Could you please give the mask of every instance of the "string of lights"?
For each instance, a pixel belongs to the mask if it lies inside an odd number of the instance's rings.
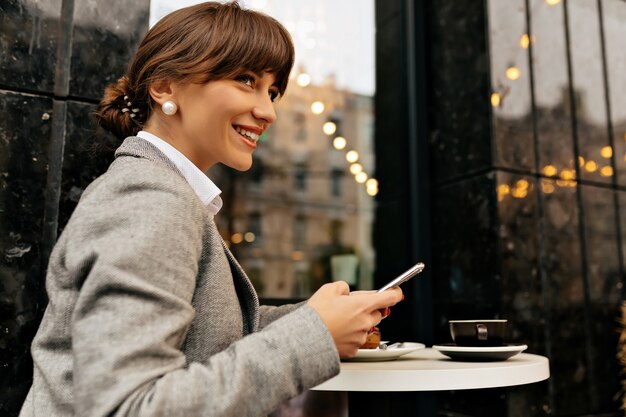
[[[354,176],[354,180],[360,184],[364,184],[366,193],[374,198],[378,193],[378,181],[367,173],[361,163],[359,163],[360,157],[359,152],[348,147],[348,141],[344,136],[336,135],[337,131],[337,126],[335,122],[329,120],[322,125],[322,130],[325,135],[332,138],[332,144],[334,148],[339,151],[345,151],[345,158],[349,166],[349,172]],[[296,81],[299,86],[304,88],[311,84],[311,76],[304,72],[302,72],[296,77]],[[320,101],[313,101],[310,106],[311,112],[316,115],[322,115],[326,109],[324,103]]]

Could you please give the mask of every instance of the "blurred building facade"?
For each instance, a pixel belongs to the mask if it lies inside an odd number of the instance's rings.
[[[259,148],[255,153],[252,172],[239,174],[220,166],[208,173],[223,189],[226,207],[216,219],[223,236],[252,279],[261,296],[275,298],[296,298],[309,296],[320,286],[333,278],[330,260],[332,256],[352,254],[358,259],[354,287],[371,289],[374,258],[371,239],[374,200],[365,183],[371,176],[374,168],[373,141],[373,98],[337,88],[330,77],[327,83],[320,85],[291,83],[287,93],[277,105],[277,120],[262,137]],[[359,168],[366,176],[359,183],[350,169],[353,164],[346,159],[348,153],[357,151]],[[346,142],[338,149],[334,144],[337,138]]]

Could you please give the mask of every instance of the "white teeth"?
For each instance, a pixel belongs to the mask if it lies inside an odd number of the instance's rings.
[[[235,129],[236,131],[242,135],[243,135],[254,141],[256,141],[259,139],[259,135],[249,131],[245,130],[238,126],[236,126]]]

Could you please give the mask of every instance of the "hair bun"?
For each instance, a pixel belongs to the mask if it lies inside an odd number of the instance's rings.
[[[114,134],[117,138],[122,139],[136,134],[142,127],[142,117],[140,108],[137,103],[133,103],[133,95],[131,94],[130,79],[125,75],[118,79],[116,83],[108,85],[105,89],[103,97],[98,106],[98,108],[94,114],[97,120],[99,125]]]

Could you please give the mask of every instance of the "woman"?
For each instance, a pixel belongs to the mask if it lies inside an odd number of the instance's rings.
[[[169,14],[149,31],[136,53],[126,76],[107,88],[96,115],[100,123],[123,140],[108,171],[87,188],[50,257],[47,285],[50,301],[33,345],[34,381],[20,415],[75,416],[144,415],[175,416],[247,416],[267,414],[287,399],[339,373],[339,358],[353,356],[369,330],[383,318],[381,313],[402,298],[399,288],[383,293],[350,293],[346,282],[325,285],[304,304],[279,307],[261,307],[250,282],[221,239],[213,219],[221,207],[220,190],[202,173],[218,162],[238,170],[249,170],[258,138],[277,117],[272,102],[285,91],[294,56],[291,40],[285,29],[272,18],[231,4],[205,3]]]

